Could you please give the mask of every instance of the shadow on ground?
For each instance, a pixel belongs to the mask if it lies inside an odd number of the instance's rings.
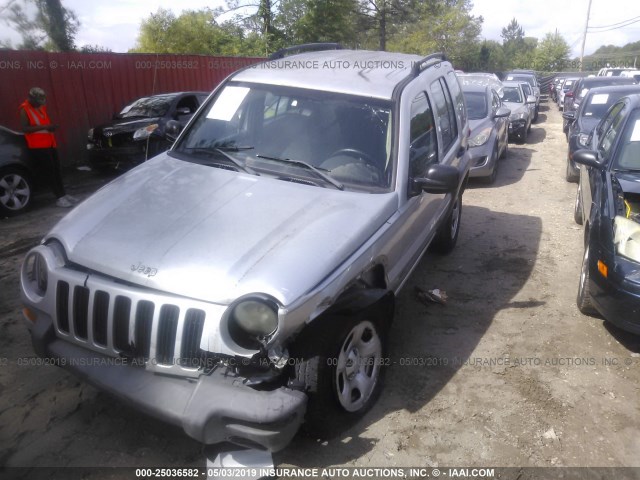
[[[339,465],[367,455],[376,444],[366,433],[369,426],[398,411],[418,412],[429,403],[456,373],[463,359],[469,359],[499,310],[506,308],[523,308],[531,306],[531,302],[512,302],[513,298],[522,288],[532,272],[542,232],[541,218],[492,211],[474,206],[464,208],[462,228],[457,249],[447,257],[426,254],[398,298],[396,318],[391,332],[390,351],[391,366],[387,373],[385,389],[379,401],[359,423],[339,434],[325,446],[320,447],[317,439],[300,434],[287,449],[276,455],[276,463],[307,467]],[[415,287],[423,289],[439,288],[447,292],[449,299],[447,306],[421,304],[415,294]],[[447,365],[427,365],[424,359],[446,359]],[[348,440],[348,448],[342,443]],[[536,306],[545,302],[535,302]]]

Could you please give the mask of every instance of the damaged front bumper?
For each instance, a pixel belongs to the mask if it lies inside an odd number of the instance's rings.
[[[168,423],[179,426],[192,438],[206,444],[225,442],[274,452],[285,448],[299,429],[305,414],[307,398],[304,393],[284,387],[268,391],[260,391],[246,385],[243,377],[226,373],[223,367],[195,378],[177,377],[150,372],[143,367],[128,365],[118,359],[100,354],[56,337],[52,320],[40,315],[30,330],[35,351],[41,356],[53,359],[56,363],[96,387],[107,392],[143,412]]]
[[[525,119],[519,119],[517,120],[511,120],[509,123],[508,130],[509,138],[516,138],[520,139],[525,135],[527,128],[527,123]]]

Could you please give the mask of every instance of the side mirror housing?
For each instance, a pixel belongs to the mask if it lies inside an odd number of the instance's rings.
[[[460,177],[459,172],[457,168],[449,165],[436,164],[429,167],[425,176],[421,178],[417,178],[413,179],[414,190],[421,190],[430,193],[438,194],[441,193],[449,193],[454,191],[458,188]]]
[[[529,95],[528,97],[527,95],[526,102],[528,104],[535,104],[536,102],[536,97],[533,95]]]
[[[508,107],[500,106],[496,111],[494,115],[494,118],[498,118],[509,117],[511,113],[511,111]]]
[[[165,129],[165,137],[168,141],[173,142],[176,140],[182,129],[182,127],[178,121],[174,120],[170,120],[166,122]]]
[[[601,170],[605,167],[598,159],[597,152],[592,150],[582,149],[575,152],[572,157],[572,160],[576,163]]]
[[[564,112],[562,115],[563,118],[567,120],[571,121],[575,120],[575,111],[572,111],[568,112]]]

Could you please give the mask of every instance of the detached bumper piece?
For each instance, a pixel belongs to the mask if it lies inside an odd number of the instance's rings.
[[[124,359],[110,357],[57,338],[51,320],[41,316],[31,330],[35,351],[44,356],[57,360],[58,364],[94,386],[109,393],[147,414],[171,424],[182,427],[189,436],[205,444],[228,442],[245,447],[274,452],[285,448],[299,429],[305,414],[307,398],[304,393],[283,387],[270,391],[259,391],[245,385],[242,377],[228,375],[220,368],[209,374],[194,378],[177,377],[153,373],[140,366],[128,365]]]

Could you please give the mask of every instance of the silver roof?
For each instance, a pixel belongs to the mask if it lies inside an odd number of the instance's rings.
[[[233,80],[295,87],[356,95],[384,99],[390,99],[396,85],[410,74],[413,64],[423,58],[417,55],[377,51],[351,50],[327,50],[294,55],[275,60],[269,60],[252,66],[234,75]]]

